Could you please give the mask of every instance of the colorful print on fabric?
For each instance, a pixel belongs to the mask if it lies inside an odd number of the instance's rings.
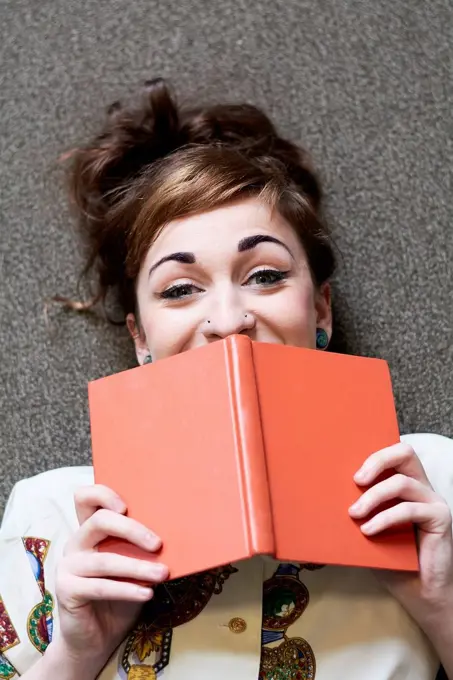
[[[315,657],[312,649],[307,641],[298,637],[291,638],[287,636],[288,628],[296,622],[303,614],[309,603],[309,593],[307,588],[299,579],[299,574],[302,568],[312,570],[319,567],[309,564],[304,565],[280,564],[273,576],[264,583],[263,600],[262,647],[259,680],[314,680],[316,670]]]
[[[0,655],[0,680],[10,680],[18,676],[17,672],[12,665],[1,652]]]
[[[1,597],[0,595],[0,653],[4,653],[9,649],[20,643],[19,637],[14,627]]]
[[[14,627],[1,597],[0,598],[0,680],[10,680],[11,678],[18,677],[18,674],[12,665],[4,655],[5,652],[20,643],[19,637]]]
[[[228,564],[223,568],[170,581],[158,586],[152,600],[144,606],[140,620],[136,627],[127,638],[118,668],[120,676],[124,680],[155,680],[169,663],[173,628],[195,619],[205,607],[213,595],[221,593],[225,582],[237,569]]]
[[[50,546],[50,541],[44,539],[33,537],[23,537],[23,542],[32,571],[41,592],[42,599],[29,613],[27,625],[28,634],[29,638],[33,645],[39,652],[44,653],[52,639],[53,625],[53,617],[54,601],[50,592],[46,590],[45,586],[44,567],[45,560]]]

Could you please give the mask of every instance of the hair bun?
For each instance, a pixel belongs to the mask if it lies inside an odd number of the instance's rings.
[[[160,141],[163,145],[171,140],[174,144],[179,131],[179,118],[178,109],[173,95],[166,81],[162,78],[156,78],[145,82],[145,88],[142,96],[144,105],[143,110],[144,118],[143,123],[150,125],[149,133],[154,137],[154,142],[157,146]]]
[[[116,201],[119,189],[138,176],[149,166],[183,146],[192,145],[225,145],[232,146],[248,156],[261,157],[270,156],[279,161],[288,174],[311,199],[314,207],[318,209],[321,198],[320,186],[307,154],[304,150],[280,137],[267,115],[254,106],[247,104],[227,104],[179,110],[171,89],[163,77],[145,81],[137,106],[124,107],[118,100],[107,108],[107,119],[103,130],[87,147],[77,150],[73,157],[73,195],[75,202],[88,215],[98,218]]]
[[[178,130],[179,123],[177,106],[165,81],[160,78],[146,83],[141,95],[141,100],[137,106],[124,108],[120,102],[115,102],[107,108],[107,118],[103,131],[92,140],[91,144],[76,151],[73,155],[72,175],[75,180],[73,187],[73,198],[89,215],[96,216],[115,199],[115,190],[139,175],[145,167],[168,154],[180,145]]]

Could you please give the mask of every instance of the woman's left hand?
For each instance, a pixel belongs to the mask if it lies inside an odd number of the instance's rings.
[[[356,519],[365,518],[383,503],[396,500],[396,505],[381,511],[360,527],[366,536],[374,536],[387,529],[406,523],[414,523],[417,529],[420,569],[418,573],[381,570],[377,572],[378,577],[427,634],[453,617],[453,557],[452,516],[446,501],[433,490],[420,461],[412,447],[405,443],[399,443],[370,455],[353,479],[360,486],[370,486],[349,510],[350,516]],[[392,475],[382,481],[377,480],[384,471],[395,471]]]

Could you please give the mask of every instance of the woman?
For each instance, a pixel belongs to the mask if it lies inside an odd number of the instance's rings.
[[[169,573],[165,566],[96,551],[97,544],[106,536],[118,536],[151,552],[160,548],[160,538],[127,516],[124,502],[110,489],[94,485],[91,467],[54,470],[16,484],[6,510],[0,537],[0,678],[109,680],[115,678],[211,679],[236,677],[246,680],[363,678],[433,680],[440,661],[453,679],[453,559],[450,509],[442,495],[452,504],[453,441],[434,435],[414,435],[366,459],[354,479],[365,491],[350,513],[353,518],[364,518],[387,499],[395,503],[361,526],[370,537],[402,522],[413,521],[418,527],[420,574],[407,574],[295,564],[277,564],[263,557],[162,585]],[[97,290],[86,308],[111,296],[119,305],[134,343],[139,365],[207,344],[233,333],[245,333],[255,340],[326,350],[332,335],[330,279],[334,271],[334,257],[329,235],[320,215],[321,189],[304,151],[279,136],[266,116],[252,106],[220,106],[179,111],[163,80],[148,82],[141,108],[130,110],[112,106],[105,129],[90,145],[73,153],[72,194],[88,249],[87,271],[95,269]],[[384,482],[377,479],[384,470],[394,470]]]

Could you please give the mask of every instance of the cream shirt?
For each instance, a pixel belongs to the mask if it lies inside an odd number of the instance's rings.
[[[99,676],[99,680],[153,680],[232,680],[313,680],[365,680],[434,680],[439,662],[428,640],[402,607],[380,585],[372,572],[366,569],[280,564],[266,557],[258,557],[212,572],[171,582],[157,590],[155,598],[143,613],[142,620],[115,652]],[[92,467],[74,467],[53,470],[19,482],[14,488],[7,505],[0,533],[0,679],[16,679],[39,659],[50,639],[59,635],[58,609],[55,605],[55,568],[66,541],[78,526],[73,501],[74,489],[94,482]],[[434,487],[453,508],[453,440],[430,433],[402,436],[417,452]]]

